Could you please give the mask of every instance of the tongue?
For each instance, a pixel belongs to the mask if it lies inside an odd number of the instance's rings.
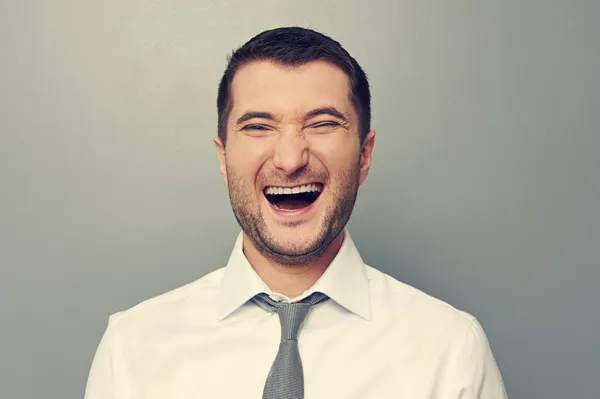
[[[299,199],[285,198],[277,202],[277,208],[290,211],[304,208],[310,205],[310,202],[305,199]]]

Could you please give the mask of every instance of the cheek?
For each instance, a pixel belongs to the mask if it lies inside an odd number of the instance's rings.
[[[244,176],[245,179],[253,180],[268,157],[268,147],[258,139],[247,139],[245,140],[237,140],[231,143],[228,143],[227,154],[226,158],[228,167],[234,171],[239,176]]]
[[[311,144],[311,151],[328,170],[330,175],[334,176],[343,171],[347,171],[351,167],[355,167],[358,159],[358,140],[352,140],[347,137],[330,135],[330,136],[317,137]]]

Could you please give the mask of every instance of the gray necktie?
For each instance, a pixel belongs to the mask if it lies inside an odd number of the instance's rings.
[[[281,325],[281,340],[278,352],[269,372],[265,385],[262,398],[267,399],[304,399],[304,385],[303,370],[298,345],[298,334],[306,317],[313,306],[329,299],[324,293],[316,292],[299,302],[292,303],[276,302],[267,295],[263,293],[253,297],[252,301],[265,310],[278,313]]]

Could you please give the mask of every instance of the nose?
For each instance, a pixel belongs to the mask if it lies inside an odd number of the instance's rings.
[[[308,142],[304,136],[295,132],[289,132],[289,134],[286,133],[282,134],[278,137],[274,153],[273,160],[275,167],[289,175],[290,175],[301,169],[307,165],[309,160],[309,153]]]

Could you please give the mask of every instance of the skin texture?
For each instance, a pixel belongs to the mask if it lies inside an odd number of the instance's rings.
[[[299,295],[315,283],[336,255],[343,241],[343,230],[351,214],[359,187],[368,175],[375,135],[372,130],[360,145],[357,116],[350,100],[349,81],[345,73],[337,67],[324,61],[314,61],[298,67],[281,66],[269,61],[255,61],[241,67],[234,77],[231,88],[233,107],[227,123],[227,140],[225,146],[218,136],[214,139],[223,179],[228,189],[234,213],[244,232],[243,246],[245,255],[258,274],[272,290],[291,297]],[[269,186],[291,187],[309,183],[320,183],[325,185],[321,195],[308,212],[296,215],[277,212],[264,197],[263,190]],[[313,115],[311,111],[325,108],[330,110]],[[329,111],[336,111],[341,115],[330,115]]]

